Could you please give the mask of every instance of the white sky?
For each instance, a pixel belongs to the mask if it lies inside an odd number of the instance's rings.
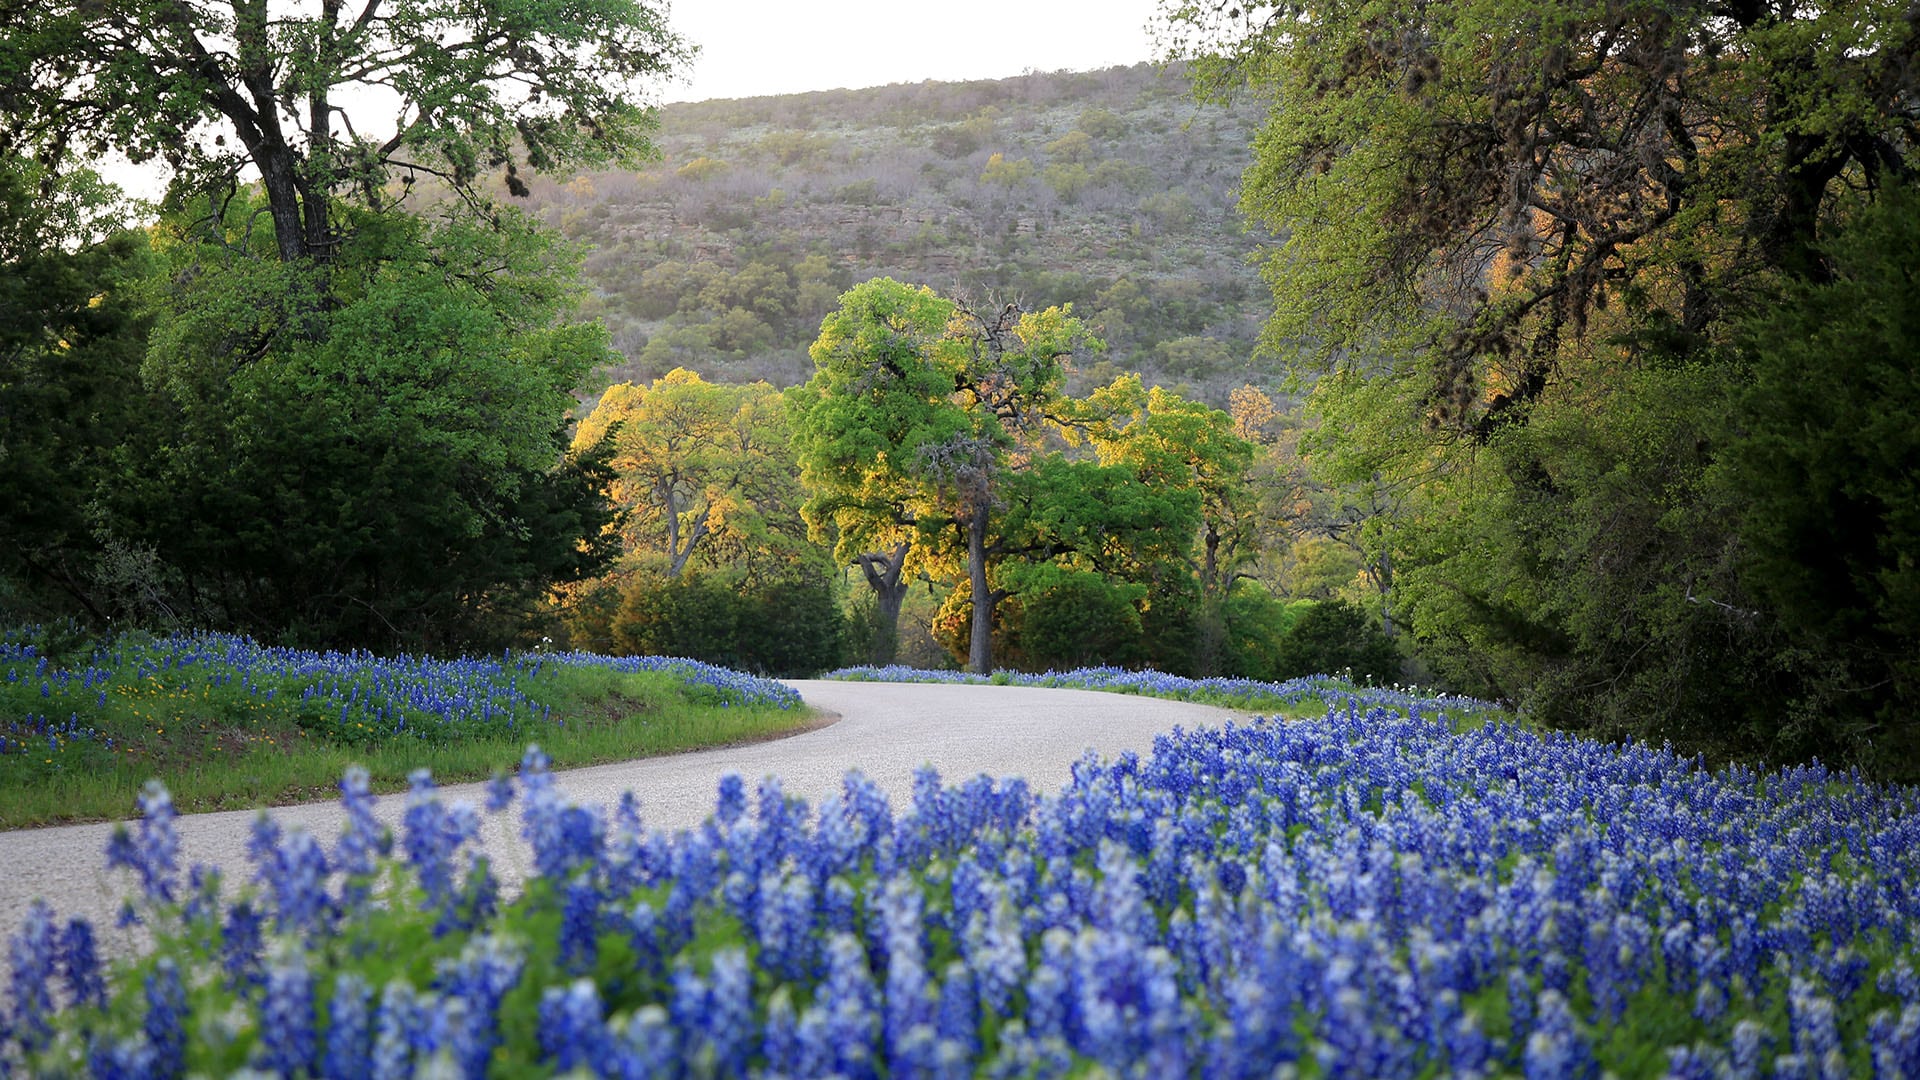
[[[907,83],[1008,77],[1027,71],[1090,70],[1137,63],[1153,58],[1145,23],[1161,5],[1155,0],[735,0],[676,0],[670,11],[669,23],[702,50],[691,66],[691,80],[666,86],[665,101],[692,101]]]

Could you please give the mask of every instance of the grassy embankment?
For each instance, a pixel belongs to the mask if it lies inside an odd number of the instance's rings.
[[[1523,718],[1498,704],[1457,695],[1438,694],[1415,687],[1360,685],[1332,675],[1307,676],[1278,682],[1226,677],[1190,678],[1157,672],[1105,667],[1039,674],[1003,671],[986,676],[956,671],[936,671],[896,665],[882,668],[859,666],[827,673],[823,678],[853,681],[955,683],[1081,689],[1146,696],[1205,704],[1259,715],[1299,719],[1326,715],[1330,707],[1356,707],[1364,711],[1379,707],[1443,718],[1455,732],[1469,732],[1496,720],[1524,722]]]
[[[125,638],[83,656],[45,657],[21,641],[0,641],[0,829],[125,817],[134,812],[134,796],[149,777],[163,780],[181,811],[237,809],[334,798],[347,764],[364,764],[377,791],[403,790],[409,773],[424,766],[441,783],[479,780],[516,765],[528,743],[538,743],[559,767],[581,766],[769,738],[804,728],[817,720],[783,685],[703,665],[581,656],[519,655],[449,661],[265,648],[245,639],[195,634],[167,639]]]

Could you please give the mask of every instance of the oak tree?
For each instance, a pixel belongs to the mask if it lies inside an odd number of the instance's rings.
[[[524,193],[520,167],[547,170],[625,160],[645,152],[653,118],[644,101],[650,83],[680,66],[691,50],[666,24],[665,7],[629,0],[588,0],[560,5],[531,0],[314,0],[286,4],[261,0],[139,0],[108,5],[79,0],[0,0],[0,103],[0,152],[26,153],[56,173],[114,149],[136,162],[159,161],[183,193],[226,192],[257,175],[282,259],[332,259],[341,240],[334,199],[348,195],[375,209],[394,201],[415,174],[430,174],[475,202],[484,176],[503,171],[509,190]]]

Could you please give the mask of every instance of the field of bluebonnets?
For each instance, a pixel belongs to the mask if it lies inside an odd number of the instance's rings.
[[[690,660],[531,652],[453,659],[270,647],[241,636],[209,633],[133,634],[79,645],[60,655],[16,632],[0,638],[0,825],[44,824],[51,808],[80,817],[122,816],[145,778],[163,774],[184,785],[197,810],[328,795],[349,760],[369,764],[390,790],[426,761],[476,779],[514,761],[529,742],[568,745],[574,763],[618,752],[630,757],[699,745],[701,732],[678,730],[712,723],[714,712],[744,707],[734,738],[792,722],[764,715],[799,709],[799,695],[781,683]]]
[[[178,867],[168,794],[150,787],[139,824],[113,842],[108,860],[137,874],[157,948],[110,975],[96,961],[97,929],[38,907],[10,943],[12,1005],[0,1067],[29,1075],[171,1076],[242,1071],[357,1079],[415,1075],[782,1076],[1433,1076],[1920,1077],[1920,793],[1810,766],[1714,771],[1662,748],[1603,744],[1497,722],[1459,732],[1426,707],[1380,705],[1396,691],[1364,691],[1311,719],[1165,734],[1146,758],[1083,759],[1057,795],[982,777],[949,786],[926,770],[901,808],[856,773],[817,810],[783,795],[777,780],[723,782],[706,825],[670,836],[649,828],[631,796],[613,809],[573,805],[531,749],[517,778],[496,781],[484,813],[517,812],[540,877],[507,901],[469,848],[483,809],[442,803],[427,775],[417,775],[397,839],[375,827],[363,773],[341,782],[351,825],[336,839],[260,826],[243,889],[218,894],[214,871]]]

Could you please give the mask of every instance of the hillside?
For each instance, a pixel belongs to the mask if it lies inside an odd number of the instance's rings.
[[[801,381],[811,372],[806,350],[841,290],[880,274],[980,300],[1019,300],[1033,307],[1070,302],[1110,345],[1105,357],[1082,367],[1081,382],[1105,381],[1112,371],[1135,370],[1215,401],[1249,378],[1251,348],[1269,303],[1233,202],[1258,110],[1196,104],[1182,72],[1143,65],[1086,73],[1031,74],[1003,80],[911,85],[674,105],[664,108],[658,138],[663,158],[644,169],[534,180],[527,205],[588,248],[589,313],[605,320],[627,361],[611,379],[645,379],[682,365],[718,380]]]

